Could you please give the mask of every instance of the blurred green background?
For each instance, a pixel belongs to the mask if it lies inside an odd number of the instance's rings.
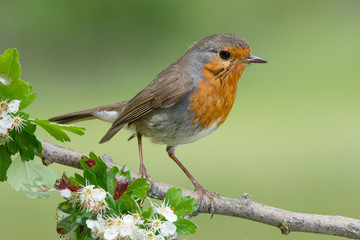
[[[253,54],[267,59],[270,63],[262,65],[255,64],[247,68],[239,84],[237,99],[229,118],[221,128],[210,136],[195,143],[179,147],[177,153],[182,162],[206,189],[219,192],[221,196],[237,198],[244,192],[251,194],[254,201],[293,211],[360,218],[360,178],[359,174],[360,164],[360,66],[360,0],[316,1],[257,0],[249,1],[229,0],[189,1],[96,1],[2,0],[0,10],[0,50],[15,48],[19,49],[22,66],[22,79],[31,83],[38,94],[37,99],[28,110],[32,117],[45,118],[68,112],[129,99],[144,87],[162,70],[182,55],[193,42],[213,33],[231,32],[245,37],[251,45]],[[14,192],[6,182],[0,185],[1,239],[58,239],[55,229],[55,209],[61,199],[56,193],[46,200],[29,200],[20,192]],[[277,228],[241,219],[219,216],[201,215],[194,220],[199,226],[198,232],[187,239],[339,239],[334,237],[303,233],[293,233],[284,237]],[[138,169],[138,155],[136,141],[126,141],[130,134],[123,130],[109,143],[98,145],[98,142],[110,125],[99,121],[81,123],[88,129],[84,137],[72,136],[72,142],[64,145],[88,153],[91,149],[100,155],[107,153],[120,163],[126,163],[134,170]],[[151,176],[160,181],[190,189],[192,185],[178,167],[168,158],[164,147],[145,141],[144,146],[145,163]],[[64,171],[71,174],[74,170],[58,165],[52,165],[59,175]],[[41,137],[52,140],[46,133],[40,132]]]

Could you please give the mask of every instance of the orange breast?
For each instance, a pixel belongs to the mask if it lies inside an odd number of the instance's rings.
[[[214,59],[207,63],[203,68],[203,73],[204,79],[198,79],[198,88],[190,97],[190,110],[194,115],[193,125],[198,123],[204,128],[208,128],[215,123],[219,126],[225,121],[234,103],[236,95],[237,83],[243,71],[247,65],[235,59],[230,66],[225,62]]]

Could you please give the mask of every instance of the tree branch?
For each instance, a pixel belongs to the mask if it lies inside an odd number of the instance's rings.
[[[356,239],[360,239],[360,220],[339,216],[320,215],[294,212],[288,211],[281,209],[254,202],[249,194],[243,193],[239,199],[235,199],[220,197],[214,199],[214,214],[224,215],[243,218],[263,223],[280,228],[281,232],[286,235],[294,231],[325,234],[330,235],[339,236]],[[86,154],[40,139],[44,149],[42,154],[36,154],[42,158],[44,164],[48,165],[54,162],[60,164],[81,169],[79,162],[80,157]],[[148,193],[151,198],[162,200],[165,196],[168,189],[173,186],[150,179],[151,183],[150,189]],[[210,213],[210,201],[205,195],[199,206],[198,213]],[[118,164],[114,163],[109,155],[104,155],[103,159],[109,167],[115,166],[122,167]],[[184,189],[183,196],[191,196],[198,199],[198,193]],[[132,181],[140,176],[136,173],[131,171]]]

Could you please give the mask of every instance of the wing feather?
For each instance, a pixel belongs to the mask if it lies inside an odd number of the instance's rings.
[[[194,85],[193,83],[193,79],[189,74],[185,74],[183,69],[179,69],[181,65],[176,62],[157,76],[149,85],[130,100],[123,109],[122,111],[109,130],[100,141],[100,143],[106,142],[112,138],[125,124],[130,123],[155,110],[169,105],[175,102],[192,90]]]

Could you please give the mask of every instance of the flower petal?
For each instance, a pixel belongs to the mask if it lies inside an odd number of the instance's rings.
[[[59,190],[60,195],[66,198],[70,198],[72,194],[72,192],[68,189],[67,188],[65,189]]]
[[[86,220],[87,227],[91,229],[93,232],[96,225],[97,221],[95,220]]]
[[[160,229],[161,234],[167,237],[174,235],[176,231],[176,227],[172,222],[168,221],[166,222],[164,222],[161,226],[161,231]]]
[[[19,109],[19,105],[21,101],[17,100],[12,100],[8,105],[8,112],[12,113],[16,113]]]
[[[9,129],[11,128],[13,123],[13,119],[8,115],[4,115],[4,117],[3,115],[1,120],[0,118],[0,127],[5,129]]]
[[[93,194],[93,198],[94,200],[99,202],[105,200],[106,196],[106,191],[104,189],[100,188],[96,188],[95,190],[94,188]]]

